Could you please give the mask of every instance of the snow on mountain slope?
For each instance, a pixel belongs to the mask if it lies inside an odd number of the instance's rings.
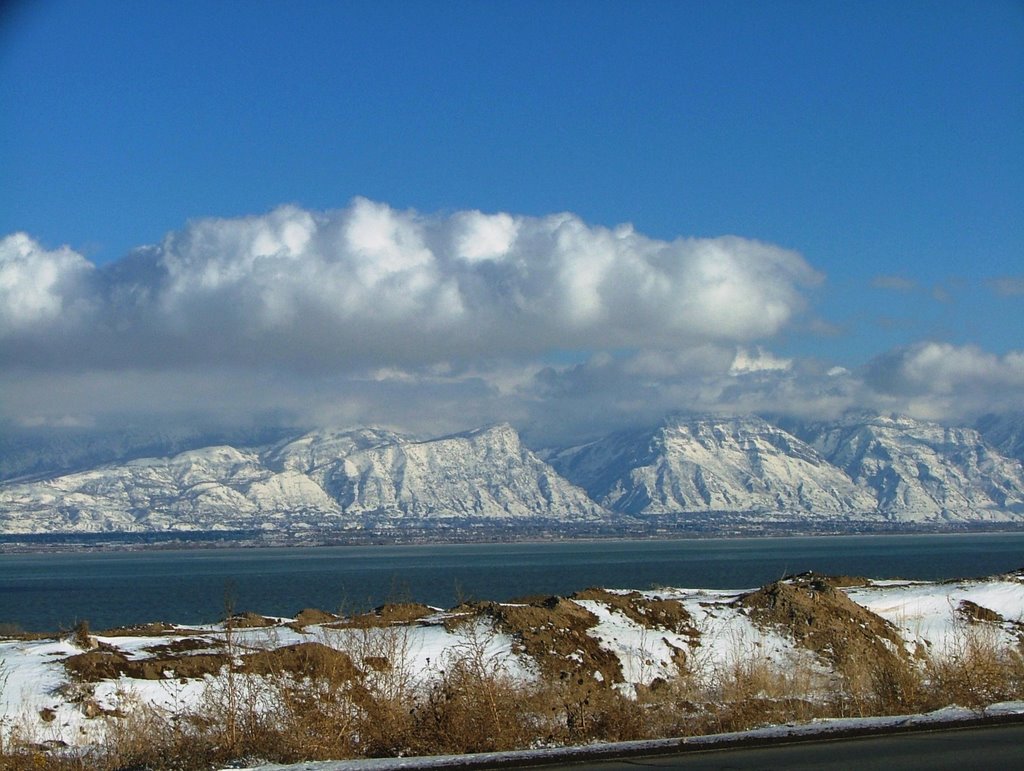
[[[998,450],[1004,456],[1024,462],[1024,411],[1006,414],[987,414],[976,420],[975,427],[986,441]]]
[[[833,464],[844,470],[852,479],[874,491],[880,511],[891,518],[910,521],[976,519],[1006,520],[1024,516],[1024,472],[1019,461],[1006,458],[985,442],[976,430],[969,428],[952,428],[903,416],[854,415],[837,422],[805,427],[804,438]]]
[[[350,513],[369,513],[398,512],[417,517],[543,517],[578,520],[602,518],[608,514],[586,496],[585,492],[558,476],[554,470],[521,444],[519,436],[510,425],[503,425],[423,442],[403,441],[362,449],[350,453],[330,481],[338,499]]]
[[[258,526],[257,516],[267,511],[316,509],[324,513],[337,512],[337,506],[319,491],[287,474],[276,477],[261,464],[258,454],[223,446],[190,451],[168,458],[142,459],[40,482],[9,485],[0,488],[0,527],[4,532],[188,530],[242,529]]]
[[[145,458],[40,480],[0,483],[0,533],[250,529],[348,528],[426,520],[481,519],[512,521],[539,518],[570,523],[640,515],[719,512],[804,521],[888,520],[898,522],[1024,521],[1024,472],[1019,461],[1003,456],[971,428],[952,428],[908,418],[853,415],[836,422],[791,427],[792,434],[758,417],[671,417],[653,429],[620,432],[582,446],[551,451],[542,457],[524,447],[512,426],[503,425],[422,441],[379,428],[316,431],[255,450],[216,445],[161,458]]]
[[[409,438],[388,430],[368,427],[348,430],[333,430],[311,431],[296,439],[284,442],[264,453],[263,460],[268,467],[276,471],[292,470],[311,475],[323,474],[325,470],[355,451],[405,441]]]
[[[0,485],[0,533],[249,529],[284,529],[297,526],[358,526],[369,516],[391,518],[456,517],[592,519],[608,514],[522,446],[513,428],[503,426],[420,443],[379,429],[314,432],[261,452],[221,446],[190,451],[168,458],[143,459],[37,482]]]
[[[648,514],[701,511],[779,511],[821,516],[869,513],[875,509],[874,498],[802,441],[756,417],[737,418],[671,418],[652,430],[619,433],[584,446],[556,452],[549,458],[553,466],[565,476],[585,488],[594,499],[613,510],[631,514]]]
[[[199,447],[222,445],[238,447],[252,447],[270,444],[297,433],[293,430],[279,427],[218,429],[189,426],[150,428],[138,427],[98,429],[84,426],[46,427],[26,428],[2,423],[0,427],[0,481],[27,481],[26,477],[45,478],[143,458],[167,457]]]

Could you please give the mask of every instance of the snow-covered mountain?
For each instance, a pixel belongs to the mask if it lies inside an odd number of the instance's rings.
[[[975,427],[985,440],[1005,456],[1024,462],[1024,411],[1005,414],[987,414],[979,418],[975,423]]]
[[[950,427],[902,416],[853,415],[837,422],[805,426],[801,432],[805,440],[831,463],[844,471],[856,482],[874,493],[879,511],[889,518],[908,521],[947,520],[1007,519],[1024,517],[1024,472],[1019,461],[1005,457],[984,441],[976,429]]]
[[[973,428],[953,428],[899,416],[849,415],[835,422],[787,426],[788,431],[759,417],[672,416],[653,428],[616,433],[584,445],[535,453],[524,447],[512,426],[502,425],[424,441],[376,428],[313,432],[256,448],[214,445],[159,458],[139,458],[72,473],[0,484],[0,533],[55,532],[351,529],[484,520],[507,526],[539,520],[565,524],[634,522],[647,516],[699,513],[713,526],[716,512],[779,520],[840,523],[851,521],[944,522],[1024,521],[1024,473],[1020,461],[1004,456]]]
[[[185,423],[171,428],[163,425],[159,430],[143,426],[101,429],[85,426],[42,427],[26,428],[0,423],[0,483],[20,479],[49,477],[142,458],[169,456],[197,448],[222,444],[238,447],[251,447],[277,442],[301,432],[279,427],[201,428]]]
[[[376,515],[424,518],[477,517],[490,518],[545,518],[561,520],[583,520],[604,518],[608,513],[588,498],[585,492],[562,478],[522,444],[516,430],[505,424],[427,441],[412,441],[393,434],[363,431],[328,437],[318,433],[291,443],[271,456],[285,468],[302,469],[349,515]]]
[[[143,459],[40,481],[0,485],[0,532],[292,529],[299,527],[359,527],[372,520],[477,517],[497,519],[536,518],[571,521],[602,519],[608,514],[526,448],[512,427],[504,425],[421,443],[390,432],[368,429],[343,432],[315,432],[265,450],[242,450],[222,445],[184,452],[169,458]]]
[[[653,514],[700,511],[777,512],[820,517],[869,514],[875,510],[875,498],[801,440],[759,418],[680,417],[672,417],[653,429],[618,433],[586,445],[555,452],[547,459],[559,472],[588,491],[593,498],[614,511],[632,514]]]

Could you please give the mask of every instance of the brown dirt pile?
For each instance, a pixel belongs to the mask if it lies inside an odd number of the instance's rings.
[[[278,621],[252,612],[244,612],[246,613],[237,614],[226,619],[225,623],[229,623],[235,629],[265,628],[278,625]]]
[[[384,627],[414,622],[429,615],[433,615],[436,611],[428,606],[417,603],[390,603],[378,607],[370,612],[352,616],[328,625],[333,628],[361,628]]]
[[[148,637],[146,636],[158,637],[173,634],[180,631],[178,627],[172,624],[161,622],[154,622],[152,623],[117,627],[96,633],[97,635],[105,637]]]
[[[998,613],[986,607],[977,604],[970,600],[962,600],[957,607],[957,613],[962,617],[970,622],[978,623],[983,622],[1002,623],[1005,619]]]
[[[553,681],[593,682],[597,680],[606,684],[623,681],[619,659],[612,653],[601,648],[597,641],[588,635],[586,631],[597,624],[598,618],[568,598],[550,597],[526,605],[503,604],[490,602],[461,606],[459,610],[491,617],[499,628],[513,636],[524,653],[536,661],[546,679]],[[601,677],[595,677],[595,672],[599,672]]]
[[[285,673],[335,681],[351,680],[360,674],[348,654],[320,643],[312,642],[305,642],[250,654],[243,657],[242,672],[264,675]]]
[[[896,630],[889,622],[855,603],[824,577],[797,578],[772,583],[738,599],[735,604],[744,609],[756,623],[788,632],[796,642],[829,660],[841,671],[851,665],[908,658],[901,639]]]
[[[221,654],[209,654],[158,656],[141,659],[129,659],[121,652],[108,649],[96,649],[66,658],[63,663],[68,672],[79,681],[90,682],[114,678],[123,675],[138,679],[155,680],[175,678],[200,678],[208,674],[217,674],[228,662],[228,656]]]
[[[110,648],[92,650],[66,658],[63,663],[68,672],[78,681],[92,682],[124,676],[140,679],[153,680],[177,678],[198,678],[219,673],[231,660],[223,653],[210,653],[186,655],[162,654],[140,659],[130,659],[121,652]],[[300,676],[321,677],[336,681],[351,679],[360,673],[348,655],[319,643],[309,642],[243,655],[238,671],[261,675],[287,673]]]
[[[336,615],[319,609],[311,608],[305,608],[298,613],[294,621],[287,625],[299,632],[303,631],[306,626],[327,624],[338,621],[339,617]]]
[[[871,584],[870,579],[862,576],[834,575],[825,575],[811,571],[807,571],[802,573],[788,576],[782,580],[793,582],[809,583],[815,581],[823,581],[835,587],[841,588],[856,587],[865,587]]]
[[[154,645],[145,647],[145,651],[156,656],[164,656],[169,654],[192,653],[199,651],[208,651],[215,649],[223,648],[225,644],[222,639],[199,637],[184,637],[186,638],[175,639],[163,644]]]
[[[680,602],[675,600],[647,598],[637,591],[626,593],[616,593],[597,588],[590,588],[572,595],[572,599],[595,600],[621,612],[627,617],[638,624],[653,630],[661,629],[695,638],[699,637],[700,633],[694,625],[691,617]]]

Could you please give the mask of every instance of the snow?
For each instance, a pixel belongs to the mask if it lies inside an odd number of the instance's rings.
[[[757,656],[776,663],[802,662],[818,668],[823,665],[780,630],[765,629],[755,624],[735,601],[745,591],[661,588],[638,593],[646,599],[672,599],[682,603],[699,635],[645,627],[609,603],[596,599],[572,599],[598,619],[587,634],[619,660],[623,681],[615,686],[629,696],[637,685],[650,685],[656,677],[670,680],[677,673],[672,650],[685,650],[689,673],[708,682],[734,665]],[[171,711],[199,703],[208,688],[217,686],[218,676],[190,679],[141,680],[122,676],[90,686],[72,683],[61,662],[83,650],[66,639],[0,639],[0,733],[29,728],[40,738],[74,745],[96,740],[104,722],[85,715],[83,694],[101,708],[111,710],[140,703]],[[417,688],[428,684],[455,661],[483,662],[490,670],[526,683],[538,677],[538,665],[522,653],[513,638],[493,626],[491,619],[439,611],[416,622],[384,627],[342,629],[313,625],[300,632],[288,625],[291,619],[275,619],[274,626],[231,630],[231,641],[239,654],[311,641],[366,655],[389,654],[391,660],[404,662],[407,681]],[[954,644],[966,623],[958,609],[965,600],[999,614],[1004,621],[985,625],[1014,645],[1024,629],[1024,577],[1004,576],[989,579],[936,583],[881,581],[844,590],[853,601],[895,624],[910,651],[919,645],[940,653]],[[95,636],[95,643],[113,647],[132,660],[149,656],[148,649],[188,638],[208,640],[212,650],[223,644],[228,630],[220,624],[183,627],[159,636]],[[52,720],[43,721],[40,710],[51,711]],[[621,597],[627,590],[611,590]]]
[[[938,652],[949,651],[954,647],[963,631],[966,621],[957,611],[962,601],[969,601],[997,613],[1007,622],[1001,625],[1002,642],[1010,645],[1016,638],[1015,622],[1020,623],[1024,617],[1024,580],[1018,577],[996,579],[948,582],[936,584],[917,582],[872,582],[871,586],[845,589],[850,599],[894,624],[911,646],[918,643]]]
[[[672,660],[672,651],[668,644],[684,649],[689,646],[688,638],[670,631],[649,629],[597,601],[589,600],[575,600],[575,602],[598,617],[598,624],[589,631],[590,635],[596,639],[602,647],[616,655],[619,659],[626,685],[640,684],[649,685],[656,677],[669,678],[676,674],[676,668]]]
[[[653,429],[619,432],[583,446],[545,452],[542,457],[524,446],[508,424],[422,441],[380,430],[320,431],[261,451],[218,445],[189,450],[171,457],[137,459],[48,478],[0,483],[0,532],[60,532],[98,530],[258,528],[294,530],[323,525],[325,516],[341,527],[354,526],[368,517],[380,520],[482,518],[499,520],[541,518],[567,522],[615,521],[616,515],[740,512],[763,520],[860,521],[1016,521],[1024,517],[1024,467],[987,445],[974,429],[950,428],[911,419],[856,416],[836,423],[801,428],[801,439],[757,417],[671,417]]]

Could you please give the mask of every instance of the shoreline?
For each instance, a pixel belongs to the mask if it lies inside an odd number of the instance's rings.
[[[0,534],[0,554],[86,553],[242,549],[402,546],[421,545],[525,544],[563,542],[724,540],[866,536],[1007,534],[1024,532],[1024,523],[1000,522],[977,522],[939,525],[932,523],[903,523],[859,521],[852,527],[838,527],[833,523],[823,523],[818,527],[809,527],[807,522],[779,521],[763,523],[732,523],[726,527],[712,527],[698,523],[683,523],[673,527],[659,523],[647,528],[629,528],[594,531],[584,528],[525,527],[409,528],[377,529],[348,532],[325,530],[312,532],[258,531],[94,532]]]

